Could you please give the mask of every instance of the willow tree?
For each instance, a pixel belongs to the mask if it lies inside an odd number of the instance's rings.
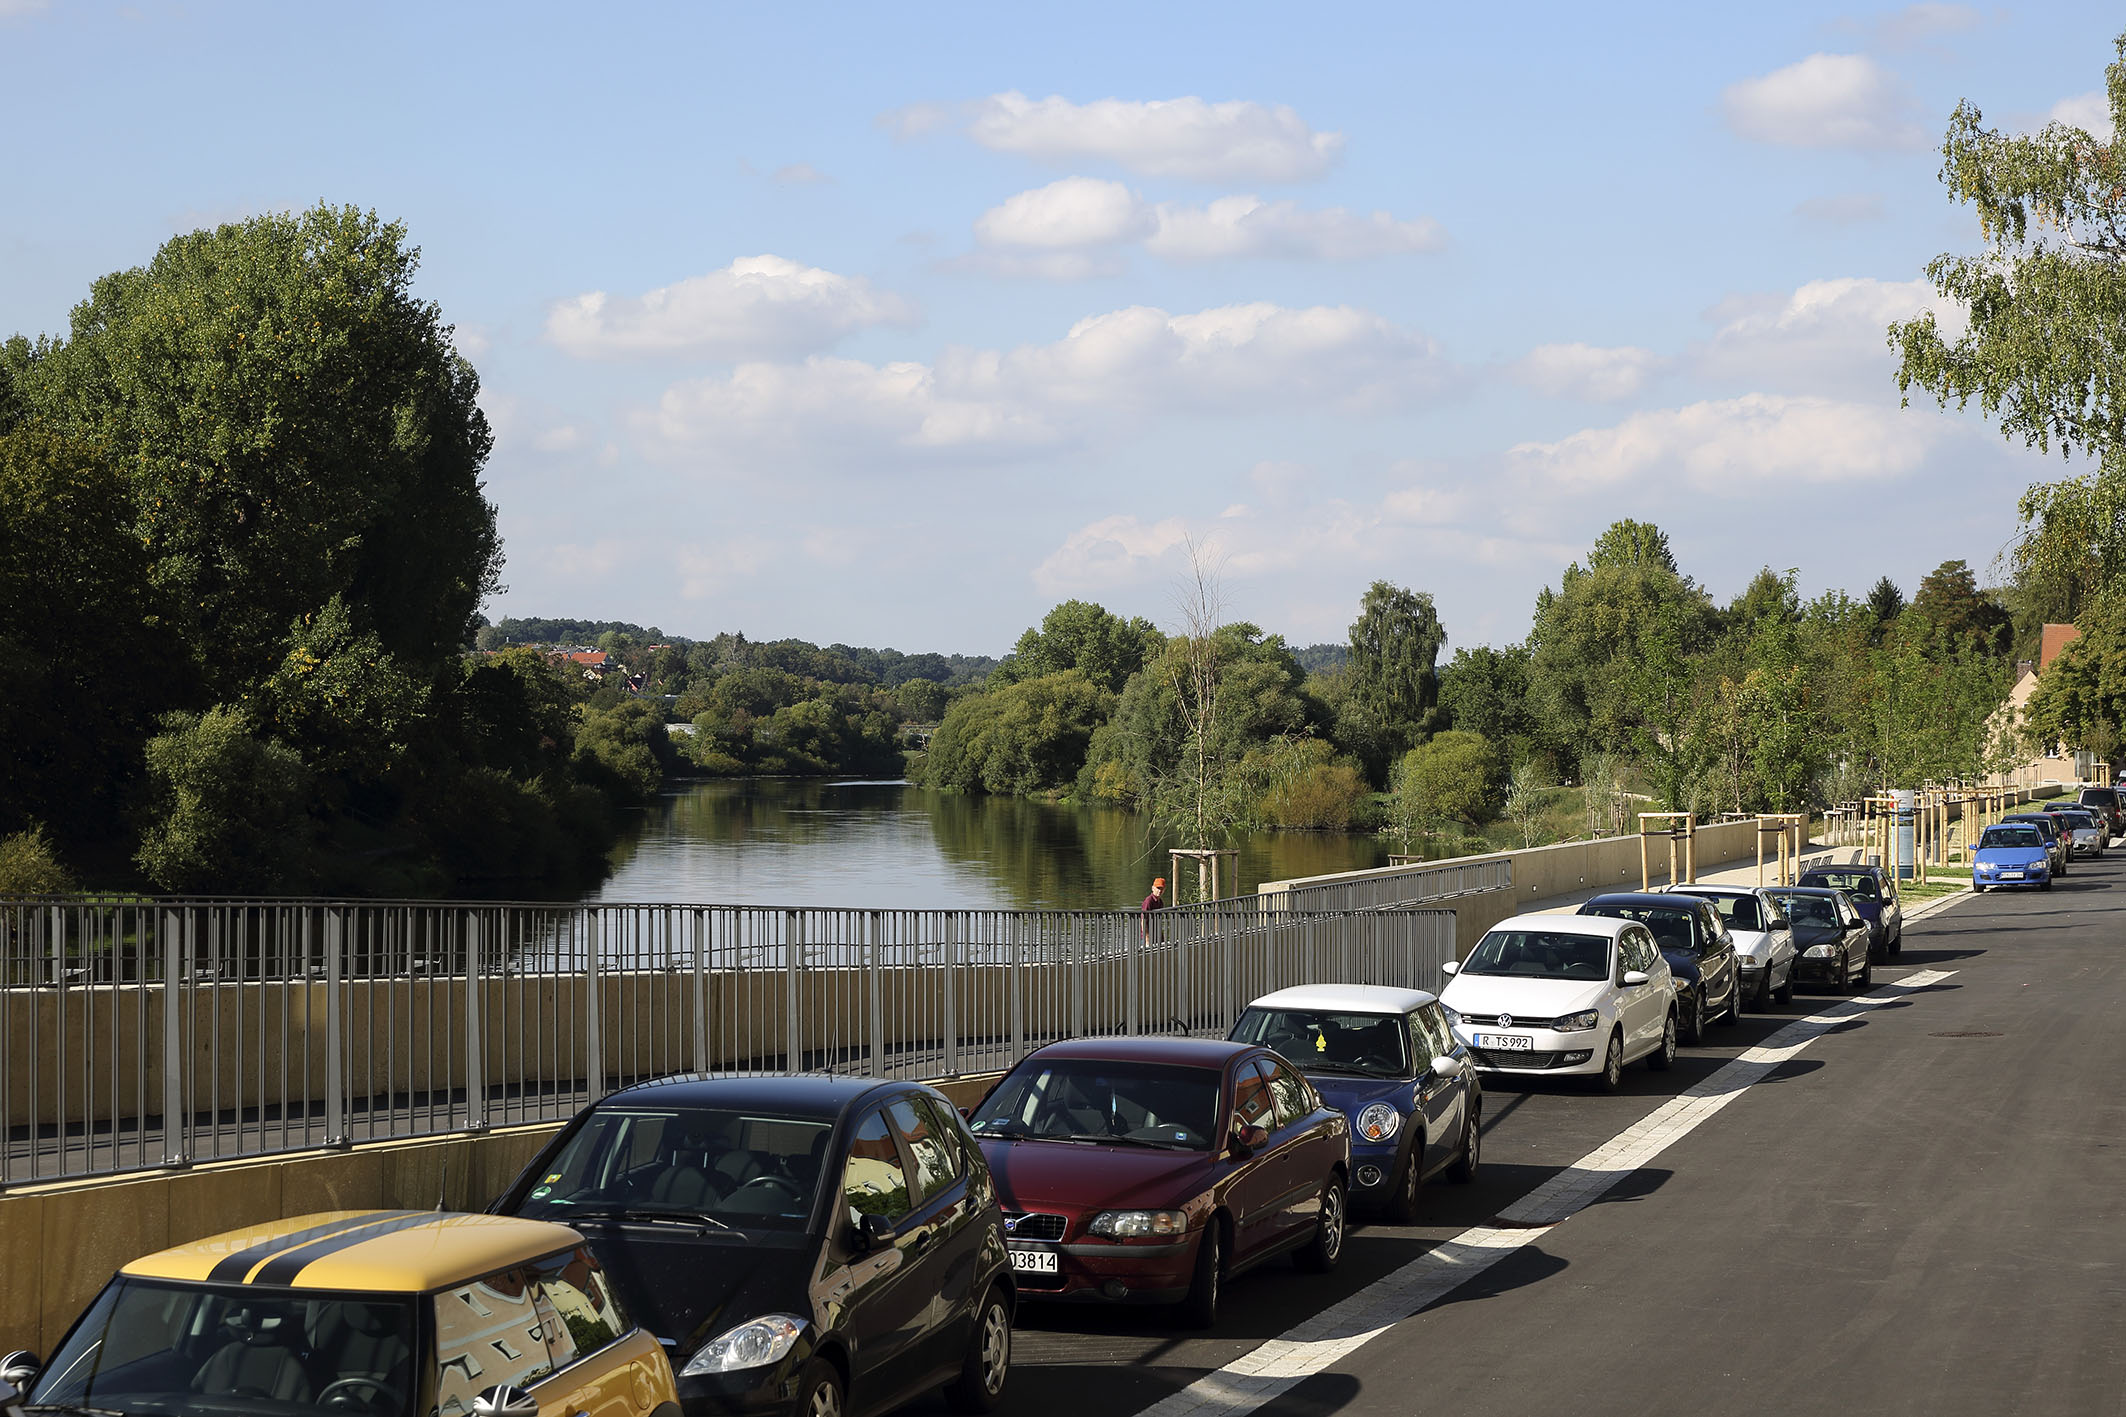
[[[1931,312],[1889,328],[1890,344],[1902,354],[1897,383],[1908,398],[1914,386],[1962,409],[1975,400],[2007,437],[2035,448],[2095,459],[2097,470],[2034,484],[2020,501],[2021,533],[2010,554],[2017,575],[2047,618],[2077,618],[2095,596],[2126,575],[2126,264],[2126,77],[2126,34],[2105,74],[2111,131],[2101,135],[2058,121],[2032,135],[1987,128],[1978,107],[1967,100],[1957,106],[1944,141],[1942,179],[1955,200],[1975,208],[1985,244],[1976,255],[1943,254],[1926,271],[1943,300],[1967,313],[1967,326],[1952,338]]]

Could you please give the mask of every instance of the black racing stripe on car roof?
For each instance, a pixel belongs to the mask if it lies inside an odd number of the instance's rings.
[[[361,1215],[291,1232],[234,1253],[217,1262],[208,1275],[209,1282],[241,1283],[259,1264],[297,1246],[364,1227],[414,1212],[395,1211]]]
[[[252,1283],[287,1286],[311,1263],[333,1254],[382,1236],[431,1224],[441,1218],[436,1212],[400,1212],[397,1219],[390,1219],[354,1231],[319,1239],[295,1249],[284,1252],[264,1265],[253,1278]]]

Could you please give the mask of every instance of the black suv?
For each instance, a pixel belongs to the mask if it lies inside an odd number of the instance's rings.
[[[816,1076],[672,1077],[615,1092],[581,1113],[536,1159],[492,1208],[498,1212],[563,1223],[584,1234],[629,1311],[668,1346],[685,1413],[867,1417],[942,1387],[958,1411],[987,1412],[1001,1400],[1009,1365],[1014,1290],[992,1174],[957,1112],[941,1094],[917,1084]]]
[[[1709,901],[1688,896],[1688,885],[1669,893],[1611,893],[1599,895],[1582,904],[1576,913],[1632,920],[1647,924],[1671,970],[1677,999],[1679,1041],[1694,1044],[1701,1041],[1708,1017],[1730,1024],[1740,1022],[1743,997],[1737,953],[1722,917]]]
[[[2122,804],[2118,789],[2111,786],[2082,787],[2077,795],[2080,805],[2096,813],[2110,835],[2115,837],[2126,833],[2126,804]]]

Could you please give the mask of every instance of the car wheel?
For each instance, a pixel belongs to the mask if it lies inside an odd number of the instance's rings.
[[[1655,1071],[1667,1071],[1673,1064],[1677,1055],[1677,1032],[1675,1015],[1672,1011],[1666,1017],[1661,1044],[1647,1059],[1649,1069]]]
[[[1181,1321],[1187,1327],[1208,1328],[1216,1321],[1222,1279],[1222,1246],[1219,1220],[1214,1216],[1207,1223],[1200,1240],[1189,1291],[1178,1307]]]
[[[1694,993],[1683,1002],[1687,1011],[1684,1021],[1678,1031],[1683,1042],[1693,1045],[1702,1042],[1704,1030],[1704,1007],[1702,997]]]
[[[1902,948],[1902,933],[1900,924],[1896,934],[1892,937],[1890,952],[1892,958],[1900,957]]]
[[[1000,1289],[992,1286],[976,1312],[975,1321],[959,1377],[943,1391],[948,1405],[956,1412],[971,1414],[989,1413],[999,1406],[1009,1373],[1011,1350],[1011,1313]]]
[[[1323,1184],[1316,1226],[1312,1239],[1294,1255],[1296,1266],[1307,1273],[1326,1273],[1334,1269],[1340,1258],[1347,1227],[1347,1198],[1343,1180],[1333,1172]]]
[[[1449,1168],[1447,1173],[1449,1180],[1457,1184],[1468,1184],[1474,1180],[1479,1165],[1482,1140],[1480,1104],[1473,1101],[1468,1109],[1468,1118],[1461,1152]]]
[[[1987,888],[1983,885],[1974,883],[1972,889],[1974,894],[1983,894]]]
[[[1731,980],[1727,1007],[1718,1021],[1724,1025],[1731,1026],[1739,1024],[1742,1020],[1743,1002],[1743,994],[1739,973]]]
[[[2053,881],[2048,877],[2041,885],[2041,889],[2048,891],[2052,889]]]
[[[1422,1184],[1424,1140],[1423,1136],[1413,1131],[1410,1145],[1402,1168],[1398,1173],[1389,1207],[1390,1218],[1397,1223],[1406,1225],[1415,1223],[1420,1212],[1420,1196]]]
[[[1777,1002],[1783,1005],[1791,1003],[1794,997],[1795,985],[1793,974],[1793,967],[1790,961],[1785,983],[1776,991],[1775,995]]]
[[[804,1370],[801,1378],[799,1399],[794,1409],[795,1417],[843,1417],[846,1407],[841,1377],[831,1364],[815,1358]]]
[[[1614,1093],[1620,1089],[1623,1065],[1623,1047],[1620,1033],[1613,1031],[1608,1044],[1603,1069],[1596,1077],[1597,1090],[1607,1093]]]
[[[1872,971],[1874,962],[1872,956],[1863,956],[1860,972],[1855,983],[1856,990],[1864,991],[1872,988]]]

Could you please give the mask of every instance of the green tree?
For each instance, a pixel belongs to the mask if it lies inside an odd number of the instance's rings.
[[[1896,621],[1906,607],[1907,603],[1901,589],[1886,575],[1878,579],[1869,592],[1866,603],[1875,620],[1878,627],[1885,629]]]
[[[73,314],[69,339],[24,350],[14,380],[26,408],[68,433],[120,451],[158,613],[188,651],[209,694],[233,702],[284,659],[288,626],[343,596],[355,634],[376,633],[384,647],[425,671],[459,651],[481,598],[495,588],[501,550],[479,477],[491,443],[472,368],[456,354],[438,308],[411,293],[418,255],[400,226],[354,210],[320,207],[299,215],[274,214],[172,238],[146,266],[103,277]]]
[[[646,803],[658,793],[675,757],[660,711],[641,699],[628,699],[608,708],[584,707],[575,736],[575,755],[578,766],[613,788],[616,799],[634,804]]]
[[[29,829],[0,837],[0,896],[68,895],[78,889],[73,876],[65,867],[42,825],[32,825]]]
[[[2027,704],[2024,717],[2030,735],[2041,745],[2093,750],[2108,759],[2118,744],[2119,725],[2126,722],[2126,598],[2105,598],[2085,615],[2082,635],[2070,642],[2043,672]]]
[[[1945,635],[1953,645],[1967,645],[1983,653],[2003,653],[2013,626],[2009,613],[1979,590],[1973,572],[1962,559],[1945,562],[1923,579],[1910,607],[1913,614]]]
[[[316,828],[306,812],[310,794],[309,772],[296,752],[273,738],[260,736],[246,711],[238,707],[216,706],[201,714],[174,712],[164,718],[161,732],[146,742],[147,822],[135,860],[152,882],[171,892],[212,889],[267,893],[297,889],[310,880],[316,867],[310,858]]]
[[[1365,779],[1355,762],[1339,757],[1330,743],[1315,737],[1281,736],[1249,751],[1242,759],[1238,775],[1247,782],[1255,799],[1251,818],[1260,825],[1275,829],[1344,831],[1352,825],[1369,793]]]
[[[1097,604],[1072,599],[1051,608],[1039,626],[1025,631],[1008,657],[991,673],[991,684],[1001,685],[1073,670],[1112,692],[1119,692],[1132,674],[1136,673],[1159,648],[1163,638],[1151,623],[1139,617],[1124,621]]]
[[[1503,773],[1492,745],[1479,734],[1461,730],[1446,730],[1406,754],[1397,769],[1396,792],[1416,805],[1416,819],[1429,823],[1451,821],[1475,828],[1496,817],[1503,801]]]
[[[919,779],[924,785],[958,791],[1026,795],[1069,787],[1082,770],[1093,734],[1114,712],[1115,696],[1076,669],[1010,684],[958,700],[946,711],[922,762]]]
[[[1348,673],[1353,697],[1383,726],[1394,749],[1403,750],[1415,745],[1436,728],[1434,709],[1438,698],[1437,658],[1446,638],[1431,596],[1376,580],[1361,599],[1358,616],[1349,629]]]
[[[2096,472],[2032,485],[2020,502],[2021,533],[2011,556],[2019,578],[2041,588],[2044,616],[2068,620],[2126,569],[2126,388],[2116,338],[2126,307],[2126,144],[2056,121],[2033,134],[1987,128],[1978,107],[1966,99],[1955,109],[1944,141],[1942,178],[1953,200],[1974,206],[1987,247],[1976,255],[1943,254],[1928,265],[1927,275],[1944,298],[1968,315],[1965,331],[1951,338],[1931,311],[1890,328],[1890,342],[1900,352],[1899,387],[1908,397],[1915,386],[1961,408],[1975,399],[2011,441],[2096,458]],[[2119,37],[2105,80],[2112,133],[2126,133],[2126,35]]]

